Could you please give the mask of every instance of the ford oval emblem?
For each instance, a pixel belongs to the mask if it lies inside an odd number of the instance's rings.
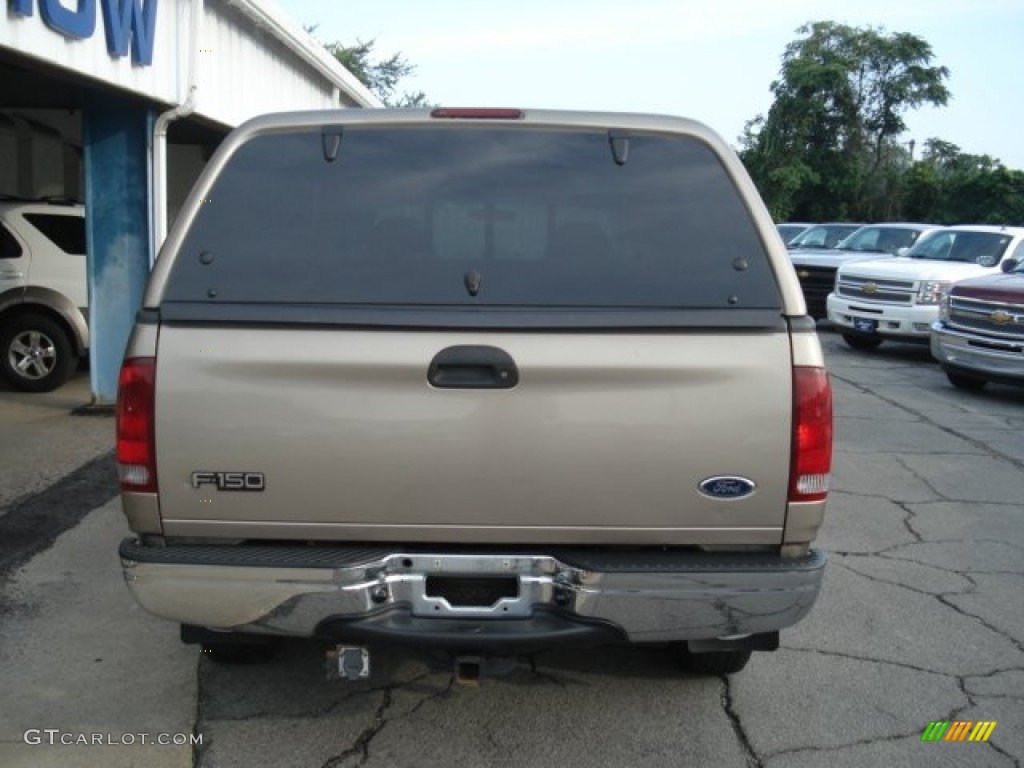
[[[746,497],[753,493],[757,485],[752,481],[746,478],[735,476],[714,476],[701,481],[698,487],[701,493],[709,498],[720,499],[736,499]]]

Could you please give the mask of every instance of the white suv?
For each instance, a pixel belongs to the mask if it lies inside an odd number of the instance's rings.
[[[80,204],[22,200],[0,197],[0,374],[16,389],[35,392],[50,391],[64,383],[89,345],[87,318],[88,296],[86,272],[84,210]]]
[[[840,266],[836,277],[835,290],[827,297],[827,315],[849,345],[858,349],[872,349],[887,339],[928,343],[933,322],[938,319],[939,302],[954,282],[971,277],[998,272],[1000,263],[1007,258],[1024,259],[1024,228],[980,225],[944,227],[922,238],[902,257],[855,261]]]

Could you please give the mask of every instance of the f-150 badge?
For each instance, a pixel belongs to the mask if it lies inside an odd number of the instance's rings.
[[[247,491],[252,492],[265,490],[265,481],[264,474],[260,472],[226,471],[196,471],[191,474],[191,486],[196,489],[207,486],[213,486],[220,491]]]

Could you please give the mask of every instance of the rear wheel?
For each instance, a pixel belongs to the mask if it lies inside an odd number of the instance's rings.
[[[6,322],[0,330],[0,373],[16,389],[31,392],[48,392],[62,385],[69,377],[77,362],[77,356],[66,331],[57,321],[44,315],[32,313],[17,316]]]
[[[852,348],[860,350],[870,350],[875,349],[881,345],[883,340],[880,337],[848,333],[844,333],[842,336],[845,342]]]
[[[986,379],[956,371],[946,370],[947,379],[957,388],[969,391],[977,391],[982,389],[987,383]]]
[[[714,676],[734,674],[742,670],[748,663],[752,654],[751,650],[718,651],[702,653],[692,653],[684,643],[679,648],[680,663],[685,672],[701,676]]]

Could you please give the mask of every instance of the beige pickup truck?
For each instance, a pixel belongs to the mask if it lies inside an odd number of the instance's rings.
[[[741,670],[754,650],[774,650],[779,631],[803,619],[818,595],[826,557],[812,546],[824,513],[831,461],[831,394],[821,350],[784,246],[739,160],[720,138],[699,123],[671,117],[522,110],[437,109],[318,112],[265,116],[246,123],[227,137],[194,189],[155,265],[121,371],[117,434],[124,511],[134,535],[119,546],[126,583],[144,609],[182,625],[182,637],[226,657],[252,640],[278,636],[317,637],[336,645],[340,672],[352,678],[367,674],[370,652],[380,644],[405,643],[450,649],[460,675],[477,675],[488,658],[561,644],[671,643],[690,672],[720,674]]]

